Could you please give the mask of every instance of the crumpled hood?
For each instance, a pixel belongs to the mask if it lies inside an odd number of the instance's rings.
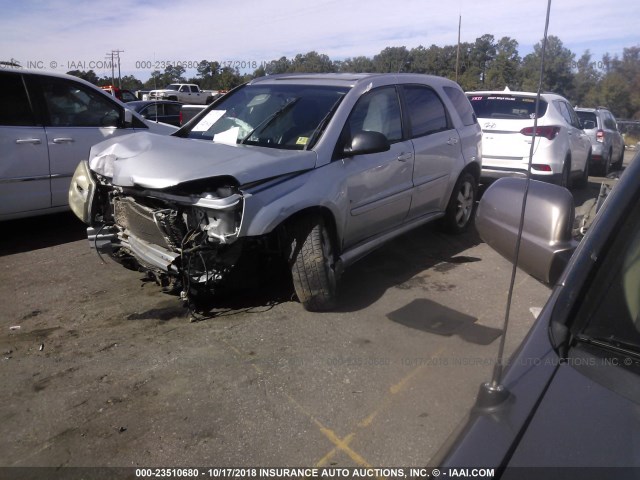
[[[116,137],[97,144],[91,148],[89,159],[90,168],[97,173],[112,179],[112,184],[120,186],[136,186],[153,189],[162,189],[190,181],[219,176],[232,176],[242,185],[247,183],[314,168],[317,156],[313,151],[295,151],[243,145],[229,145],[210,141],[182,138],[142,132]]]

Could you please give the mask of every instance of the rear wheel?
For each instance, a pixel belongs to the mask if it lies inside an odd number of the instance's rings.
[[[559,181],[559,185],[565,188],[570,189],[571,183],[571,164],[569,159],[566,159],[563,165],[561,176]]]
[[[442,220],[442,225],[445,230],[451,233],[461,233],[465,231],[471,222],[477,193],[477,183],[475,177],[467,172],[463,172],[458,179],[453,190],[444,216]]]
[[[623,145],[621,152],[618,159],[616,163],[616,169],[618,170],[622,170],[623,166],[624,156],[625,150]]]
[[[612,154],[612,150],[610,149],[608,153],[607,157],[603,163],[603,167],[602,176],[606,176],[610,173],[611,169]]]
[[[585,162],[585,166],[579,180],[578,179],[577,186],[580,188],[584,188],[588,187],[589,165],[591,161],[591,154],[590,152]]]
[[[335,257],[330,234],[322,218],[314,216],[302,220],[295,225],[291,248],[292,248],[291,269],[293,283],[296,294],[306,310],[313,311],[325,311],[334,308],[336,304],[336,288]]]

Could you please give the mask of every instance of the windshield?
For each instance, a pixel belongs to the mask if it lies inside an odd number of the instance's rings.
[[[477,118],[519,119],[525,119],[529,120],[535,118],[535,107],[536,101],[535,97],[529,97],[504,94],[471,94],[468,96]],[[547,107],[547,102],[540,98],[539,113],[539,118],[545,114]]]
[[[299,85],[258,85],[245,86],[228,95],[187,132],[189,137],[231,144],[240,143],[274,148],[303,150],[309,148],[316,142],[348,88],[338,87]]]
[[[179,84],[171,84],[167,86],[166,85],[165,90],[171,90],[178,91],[180,86]]]

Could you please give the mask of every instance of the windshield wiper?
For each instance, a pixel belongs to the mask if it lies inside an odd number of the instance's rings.
[[[242,139],[239,143],[243,144],[256,132],[265,128],[276,118],[286,111],[290,109],[293,105],[299,101],[301,97],[294,97],[283,105],[283,106],[270,115],[264,120],[261,122]]]
[[[304,149],[306,150],[312,147],[315,142],[320,135],[323,131],[333,115],[333,114],[340,104],[346,94],[341,94],[334,104],[332,106],[329,111],[321,121],[312,134],[309,139]]]
[[[615,337],[592,337],[582,334],[576,336],[576,339],[581,342],[608,350],[613,352],[636,357],[636,358],[640,358],[640,345],[635,343],[619,339]]]

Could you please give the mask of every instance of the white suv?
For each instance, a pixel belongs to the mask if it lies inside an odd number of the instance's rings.
[[[526,175],[532,140],[534,121],[536,114],[536,93],[508,91],[487,91],[467,92],[483,132],[482,147],[483,151],[482,180],[487,181],[506,176],[517,176]],[[581,185],[587,185],[589,160],[591,154],[591,144],[588,137],[582,129],[578,117],[569,102],[562,96],[550,93],[543,93],[540,98],[537,133],[532,162],[532,177],[540,180],[551,181],[568,188],[573,178],[577,179]]]

